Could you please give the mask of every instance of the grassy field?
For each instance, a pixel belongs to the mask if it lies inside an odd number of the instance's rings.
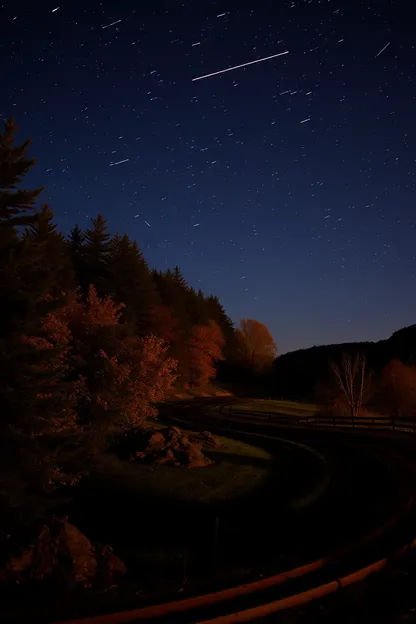
[[[236,403],[232,405],[232,409],[246,411],[272,412],[296,416],[313,416],[317,411],[317,406],[313,404],[281,400],[270,400],[254,399],[250,401],[242,403]]]
[[[215,464],[202,468],[190,469],[165,466],[155,467],[134,462],[123,461],[112,455],[104,456],[91,480],[91,485],[98,488],[102,485],[108,491],[116,491],[120,494],[157,498],[204,503],[217,502],[242,496],[263,483],[268,477],[274,457],[262,448],[239,441],[223,437],[218,437],[224,447],[216,449],[204,448],[203,452],[215,460]]]

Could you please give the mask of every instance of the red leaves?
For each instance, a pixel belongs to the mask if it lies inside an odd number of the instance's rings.
[[[189,382],[192,384],[201,384],[209,382],[215,375],[214,362],[223,359],[222,351],[225,341],[224,337],[220,328],[214,321],[210,321],[208,325],[196,325],[191,328],[191,335],[188,342],[188,367]]]
[[[94,288],[90,286],[88,299],[84,302],[73,292],[64,307],[44,318],[43,329],[48,334],[48,338],[25,338],[27,342],[39,349],[50,349],[59,344],[62,348],[59,357],[53,364],[57,380],[70,378],[77,379],[77,392],[73,395],[74,412],[63,411],[62,418],[55,418],[53,424],[54,431],[65,431],[80,425],[75,414],[80,404],[88,406],[87,423],[84,416],[83,427],[90,426],[104,430],[116,424],[137,425],[155,412],[152,403],[163,399],[165,392],[174,384],[176,361],[166,357],[167,347],[162,339],[152,335],[142,338],[126,335],[125,328],[120,322],[121,305],[117,305],[109,298],[99,298]],[[111,417],[103,419],[104,413]]]
[[[162,339],[167,343],[172,344],[177,334],[179,326],[179,321],[175,316],[173,310],[169,306],[159,305],[151,308],[149,312],[149,327],[151,332]]]
[[[381,374],[379,399],[381,412],[387,410],[393,415],[397,417],[416,417],[416,368],[412,366],[406,365],[397,359],[394,359],[384,368]]]

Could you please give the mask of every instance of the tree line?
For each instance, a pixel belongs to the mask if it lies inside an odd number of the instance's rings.
[[[66,237],[58,230],[52,209],[47,205],[36,206],[43,188],[31,190],[22,188],[23,180],[36,162],[29,155],[30,139],[17,144],[15,121],[6,120],[0,139],[0,432],[4,450],[0,456],[0,498],[10,508],[17,508],[41,491],[47,491],[60,485],[76,483],[90,468],[111,437],[121,430],[139,426],[156,413],[156,405],[174,385],[194,389],[209,383],[216,375],[221,362],[226,363],[222,373],[225,380],[231,368],[257,375],[276,357],[276,344],[266,327],[253,319],[243,320],[240,328],[235,328],[217,297],[196,290],[187,283],[178,266],[164,271],[151,270],[136,242],[126,234],[110,233],[104,216],[99,213],[85,230],[75,225]]]

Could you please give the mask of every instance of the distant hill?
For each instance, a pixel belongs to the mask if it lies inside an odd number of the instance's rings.
[[[376,342],[363,342],[336,344],[316,346],[287,353],[280,356],[274,361],[276,380],[274,386],[276,394],[285,398],[310,399],[314,396],[314,389],[318,383],[323,382],[330,372],[329,365],[331,361],[338,360],[342,352],[353,353],[364,353],[367,357],[368,365],[378,373],[391,359],[397,358],[406,363],[416,363],[416,324],[401,329],[395,332],[387,339]]]

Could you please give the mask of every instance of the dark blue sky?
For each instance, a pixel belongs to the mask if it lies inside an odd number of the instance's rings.
[[[242,317],[256,318],[269,326],[281,351],[325,343],[385,338],[398,328],[415,323],[415,229],[416,111],[415,30],[411,2],[342,0],[170,1],[97,0],[20,2],[16,0],[0,7],[1,117],[15,116],[23,137],[31,135],[38,164],[28,183],[46,185],[42,200],[51,206],[64,233],[77,221],[84,228],[100,210],[108,220],[111,230],[135,236],[149,264],[161,270],[178,264],[191,285],[217,295],[236,324]],[[289,54],[198,81],[193,78],[285,51]]]

